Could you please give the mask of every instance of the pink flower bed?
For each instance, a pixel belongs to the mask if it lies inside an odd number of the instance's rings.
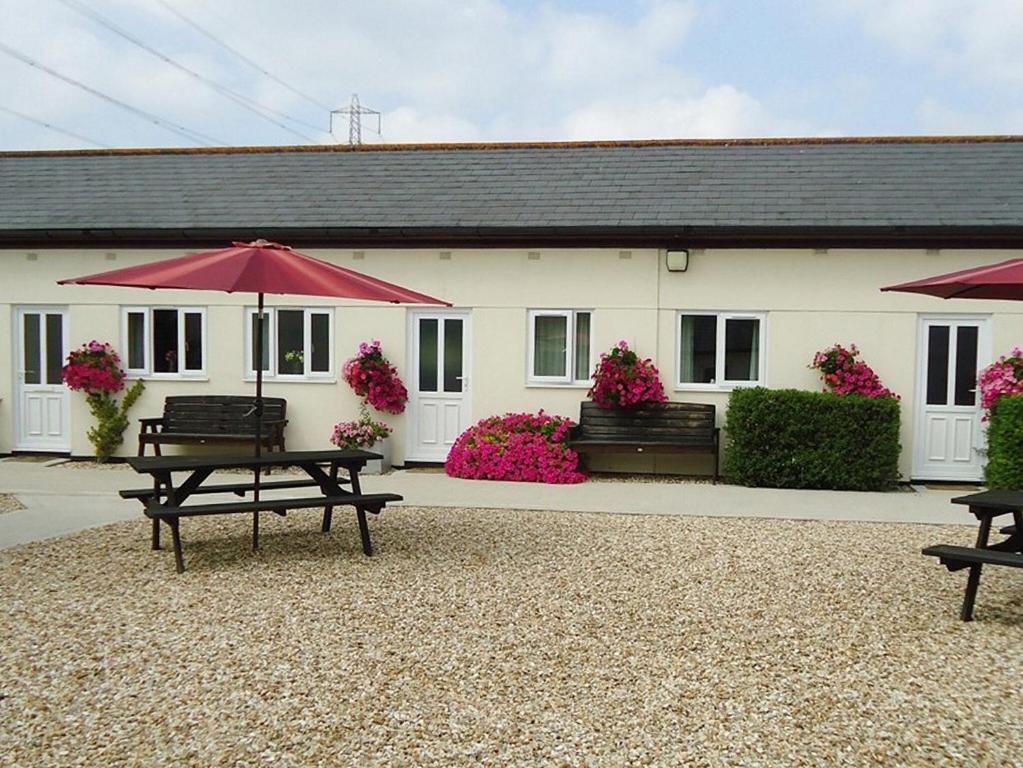
[[[578,470],[578,455],[565,444],[569,430],[574,424],[570,419],[546,414],[541,410],[538,414],[522,413],[511,413],[482,420],[459,436],[449,453],[445,466],[448,476],[462,478],[567,484],[583,482],[587,476]]]
[[[125,373],[120,366],[120,358],[109,344],[92,340],[70,353],[67,363],[62,369],[62,380],[71,390],[92,393],[114,394],[124,388]]]
[[[356,393],[377,410],[394,414],[399,414],[403,412],[408,399],[408,392],[397,374],[397,370],[382,354],[380,342],[374,341],[368,344],[364,342],[359,345],[358,355],[346,361],[343,367],[343,377]]]
[[[587,395],[602,408],[625,408],[646,402],[665,402],[667,398],[656,367],[649,358],[641,359],[630,348],[623,339],[607,353],[602,353],[594,378],[594,382]]]
[[[997,361],[980,371],[978,379],[978,384],[981,390],[981,403],[983,408],[989,412],[998,398],[1004,395],[1011,395],[1023,393],[1023,350],[1015,346],[1010,357],[1000,356]],[[985,413],[984,420],[989,417]]]
[[[809,368],[821,370],[821,379],[824,384],[824,390],[839,394],[858,394],[870,397],[893,397],[900,400],[898,395],[882,385],[878,376],[871,367],[861,360],[856,359],[860,352],[854,343],[848,349],[837,343],[831,347],[816,353]]]

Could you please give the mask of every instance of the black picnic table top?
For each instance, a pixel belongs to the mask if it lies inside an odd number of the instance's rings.
[[[950,499],[952,503],[969,506],[974,514],[996,515],[1023,511],[1023,490],[989,490]]]
[[[298,466],[321,463],[335,463],[342,466],[351,465],[363,466],[369,460],[382,458],[380,454],[359,449],[347,450],[333,449],[327,450],[272,452],[260,456],[250,455],[161,456],[128,457],[126,461],[137,472],[147,474],[208,469],[255,469],[268,466],[274,467],[290,465]]]

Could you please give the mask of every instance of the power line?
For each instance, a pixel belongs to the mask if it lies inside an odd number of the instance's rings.
[[[56,126],[44,121],[0,105],[0,111],[66,136],[101,148],[110,148],[110,145],[105,144],[81,135],[75,132],[62,128]]]
[[[0,51],[30,66],[64,82],[87,92],[183,137],[194,143],[201,144],[217,144],[226,147],[226,143],[202,133],[165,119],[147,111],[132,106],[124,102],[74,79],[60,73],[44,65],[25,54],[0,42]]]
[[[253,101],[241,94],[181,64],[128,32],[104,16],[75,0],[58,0],[64,5],[90,18],[98,24],[177,69],[191,76],[247,110],[282,129],[306,141],[317,141],[313,137],[306,135],[275,119],[266,112],[319,131],[321,129],[284,113]]]
[[[232,54],[246,64],[283,87],[321,109],[329,112],[331,108],[313,97],[287,83],[267,70],[240,51],[218,37],[179,10],[175,8],[166,0],[154,0],[177,18],[219,46]]]

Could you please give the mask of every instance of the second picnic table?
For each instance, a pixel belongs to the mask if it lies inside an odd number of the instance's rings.
[[[160,521],[171,529],[177,572],[184,572],[179,522],[182,517],[243,513],[253,514],[253,550],[259,546],[259,512],[271,511],[282,515],[291,509],[323,507],[322,532],[329,533],[334,506],[355,506],[364,554],[372,555],[366,512],[379,513],[387,503],[403,500],[400,495],[387,493],[365,494],[360,489],[359,472],[369,460],[379,458],[379,454],[361,450],[324,450],[313,451],[277,452],[261,456],[161,456],[128,458],[127,462],[135,471],[152,477],[153,487],[120,491],[121,497],[138,499],[143,505],[145,515],[152,519],[152,548],[160,549]],[[307,477],[269,481],[255,476],[259,470],[289,466],[301,469]],[[204,484],[217,470],[250,470],[254,474],[239,482]],[[191,496],[226,493],[252,498],[241,501],[219,501],[202,504],[184,504]],[[263,497],[265,491],[296,490],[316,487],[318,495]],[[181,482],[175,484],[174,473],[188,473]],[[260,499],[254,498],[258,482]],[[347,476],[339,476],[342,468]]]
[[[925,548],[923,554],[935,557],[952,572],[968,568],[969,574],[960,615],[962,621],[971,621],[983,564],[1023,568],[1023,491],[1009,490],[990,490],[951,499],[952,503],[968,506],[969,510],[978,520],[979,528],[975,546],[971,548],[949,545],[937,545]],[[1013,524],[1002,528],[1000,532],[1008,537],[996,543],[989,543],[994,518],[1012,514]]]

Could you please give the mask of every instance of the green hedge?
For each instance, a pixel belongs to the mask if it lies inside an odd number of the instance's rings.
[[[864,396],[803,391],[751,388],[732,391],[726,420],[727,444],[723,471],[730,481],[749,486],[851,490],[884,490],[892,487],[898,479],[900,409],[898,401],[891,397],[871,398]]]
[[[1023,395],[1009,396],[1004,395],[996,399],[992,408],[988,428],[988,460],[985,470],[986,483],[990,489],[1023,489]]]

